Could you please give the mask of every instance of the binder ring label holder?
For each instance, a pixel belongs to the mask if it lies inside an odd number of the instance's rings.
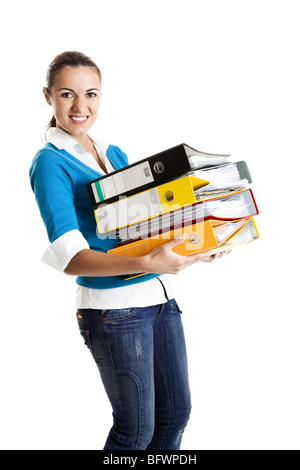
[[[190,243],[193,244],[197,244],[199,242],[199,238],[196,234],[192,234],[189,238]]]
[[[164,196],[166,201],[168,202],[172,202],[174,200],[174,196],[175,197],[173,192],[171,191],[167,191]]]
[[[160,174],[164,171],[164,165],[163,163],[158,161],[154,164],[153,168],[155,172],[155,173]]]

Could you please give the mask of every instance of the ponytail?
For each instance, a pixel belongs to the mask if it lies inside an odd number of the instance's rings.
[[[47,140],[47,134],[50,128],[55,127],[56,127],[56,120],[54,116],[55,115],[53,115],[50,121],[46,127],[45,128],[45,132],[44,137],[46,142]]]

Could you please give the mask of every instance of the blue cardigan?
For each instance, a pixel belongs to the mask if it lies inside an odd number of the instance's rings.
[[[118,243],[118,239],[100,236],[97,229],[93,210],[87,192],[86,183],[99,177],[99,173],[92,169],[64,150],[60,150],[48,142],[35,156],[30,167],[30,182],[33,190],[51,243],[68,231],[76,229],[80,231],[89,244],[90,249],[105,253]],[[89,288],[102,289],[120,287],[138,283],[157,277],[157,274],[148,274],[125,281],[125,276],[89,277],[77,277],[77,284]],[[115,170],[128,165],[128,158],[118,147],[110,145],[107,150],[106,154]]]

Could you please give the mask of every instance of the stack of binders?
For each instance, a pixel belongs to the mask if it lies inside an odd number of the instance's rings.
[[[184,143],[87,183],[90,200],[93,206],[99,234],[117,238],[118,242],[114,248],[108,252],[122,256],[142,256],[184,232],[186,235],[185,241],[173,249],[176,253],[185,256],[198,252],[208,251],[214,253],[228,249],[234,246],[249,243],[259,237],[254,218],[258,211],[252,190],[248,187],[252,180],[246,161],[232,162],[229,155],[210,154],[198,151]]]

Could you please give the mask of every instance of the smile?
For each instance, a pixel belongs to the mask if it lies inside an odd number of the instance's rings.
[[[68,117],[72,120],[71,121],[77,124],[81,124],[85,123],[88,119],[88,116],[75,116],[72,115]]]

